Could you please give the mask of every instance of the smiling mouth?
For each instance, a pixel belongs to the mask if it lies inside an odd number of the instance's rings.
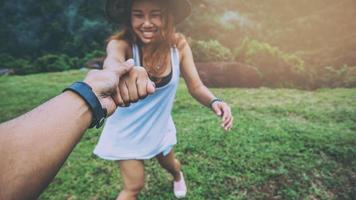
[[[144,38],[149,39],[153,38],[156,34],[158,31],[158,29],[154,29],[156,30],[142,30],[140,31],[142,34]]]

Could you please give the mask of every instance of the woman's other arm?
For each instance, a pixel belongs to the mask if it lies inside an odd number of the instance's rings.
[[[211,108],[217,115],[222,117],[222,123],[221,125],[226,131],[231,129],[233,123],[233,119],[230,108],[225,102],[216,101],[210,106],[211,101],[216,98],[212,93],[202,82],[197,71],[194,61],[191,49],[189,45],[185,39],[183,39],[182,44],[183,48],[180,52],[181,58],[181,69],[182,75],[187,85],[190,94],[199,102],[207,107],[211,106]]]

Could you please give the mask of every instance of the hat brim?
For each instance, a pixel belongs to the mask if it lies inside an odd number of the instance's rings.
[[[110,21],[115,23],[118,24],[122,24],[128,21],[128,10],[131,9],[131,4],[132,0],[106,0],[105,11],[107,16]],[[168,0],[169,2],[169,8],[173,15],[175,24],[177,24],[181,22],[190,15],[191,11],[191,3],[187,0]]]

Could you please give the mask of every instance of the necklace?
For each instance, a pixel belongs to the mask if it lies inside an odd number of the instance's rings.
[[[155,68],[158,72],[162,67],[163,63],[161,58],[160,60],[157,64]]]

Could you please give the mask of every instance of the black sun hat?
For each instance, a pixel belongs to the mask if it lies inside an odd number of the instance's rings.
[[[113,23],[121,24],[125,23],[128,19],[129,14],[128,13],[131,8],[132,0],[106,0],[106,3],[105,8],[106,14],[110,21],[115,22]],[[177,24],[184,20],[184,19],[190,15],[191,11],[191,3],[187,0],[165,0],[169,2],[168,3],[170,12],[172,12],[173,15],[175,20],[174,19],[175,24]]]

